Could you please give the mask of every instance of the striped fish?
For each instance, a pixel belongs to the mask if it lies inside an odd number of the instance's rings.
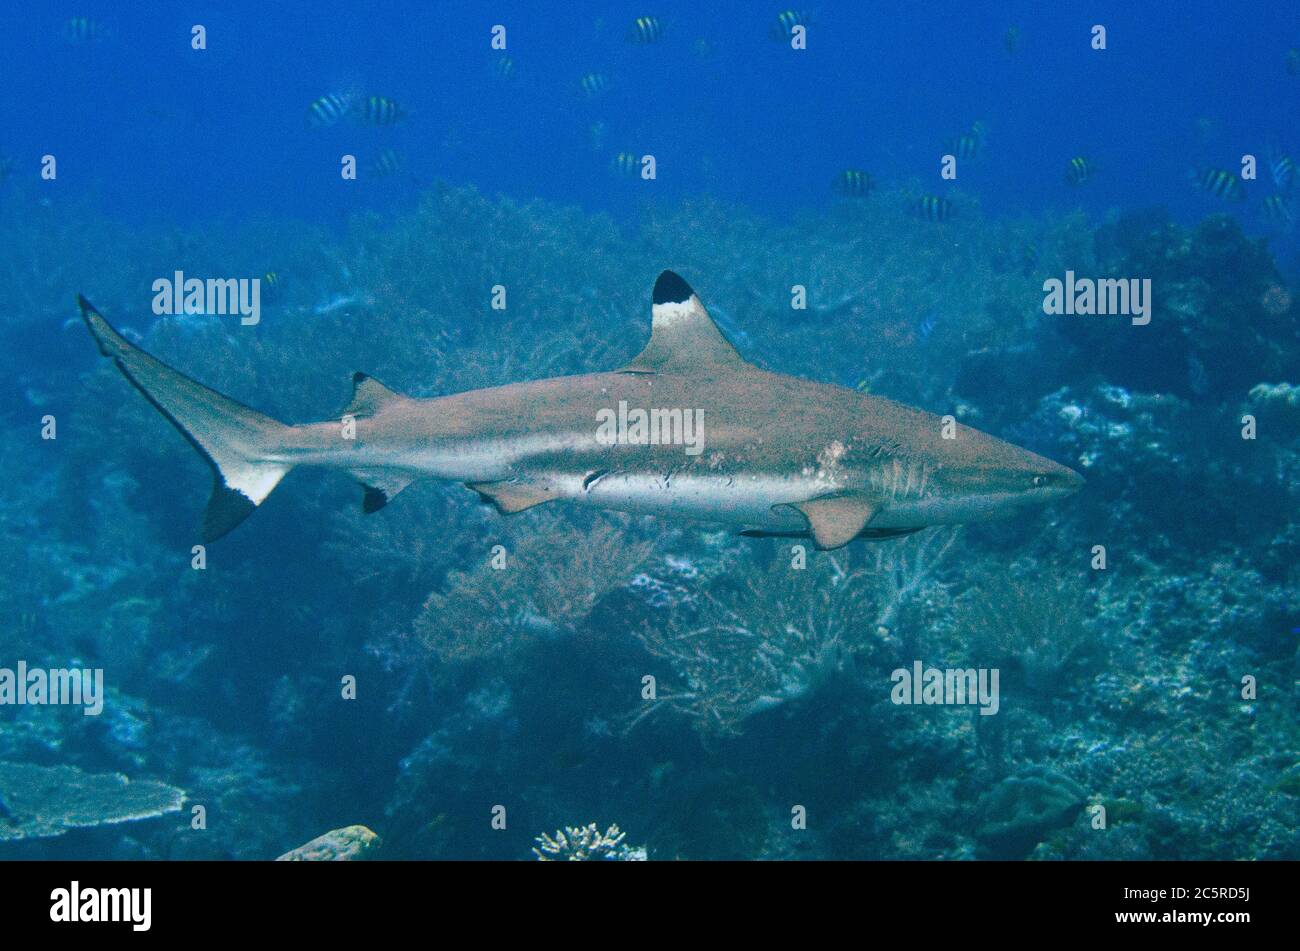
[[[646,45],[655,43],[662,39],[664,31],[662,23],[658,18],[651,16],[637,17],[629,28],[627,36],[627,40],[632,43]]]
[[[1081,185],[1091,177],[1093,170],[1093,166],[1087,158],[1080,156],[1076,156],[1069,161],[1065,175],[1066,183],[1073,186]]]
[[[1192,170],[1189,175],[1192,181],[1201,189],[1220,198],[1231,201],[1242,201],[1245,197],[1245,191],[1238,176],[1222,169],[1208,168]]]
[[[795,26],[801,26],[807,28],[810,22],[809,14],[805,11],[795,10],[786,10],[778,15],[770,30],[770,35],[773,40],[779,42],[785,42],[790,40]]]
[[[494,70],[498,78],[504,82],[510,82],[515,76],[516,68],[514,59],[506,54],[502,53],[496,60],[494,64]]]
[[[107,38],[108,34],[106,29],[97,21],[83,16],[76,16],[65,21],[63,31],[64,38],[75,44],[82,44],[95,43]]]
[[[349,96],[334,94],[327,94],[312,102],[308,108],[306,118],[307,125],[311,128],[322,128],[334,125],[352,109],[352,100]]]
[[[378,177],[387,177],[400,171],[404,163],[401,155],[392,148],[384,148],[371,162],[369,167],[371,175]]]
[[[1275,193],[1264,199],[1264,210],[1268,217],[1288,228],[1293,227],[1295,219],[1294,210],[1290,202],[1283,195]]]
[[[874,188],[874,178],[867,172],[857,169],[845,169],[838,174],[833,184],[833,188],[839,193],[854,197],[866,197]]]
[[[917,215],[930,221],[944,221],[949,219],[953,216],[955,209],[952,203],[947,199],[933,195],[923,195],[914,203],[914,210]]]
[[[618,176],[631,178],[636,176],[640,168],[640,162],[636,155],[626,151],[618,153],[611,162],[611,167]]]
[[[947,141],[945,145],[945,151],[960,158],[971,158],[977,155],[982,145],[982,139],[971,133],[966,133]]]
[[[579,85],[583,93],[589,98],[595,98],[610,90],[610,80],[606,74],[599,72],[593,72],[585,75],[579,80]]]
[[[1270,172],[1275,185],[1279,188],[1284,190],[1289,188],[1295,177],[1296,169],[1295,163],[1288,155],[1277,153],[1270,158]]]
[[[407,115],[403,108],[395,101],[387,97],[381,96],[367,96],[358,103],[354,111],[354,115],[358,122],[370,125],[385,126],[394,124]]]

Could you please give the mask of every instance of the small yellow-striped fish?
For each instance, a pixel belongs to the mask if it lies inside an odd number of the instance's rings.
[[[838,174],[833,184],[834,189],[842,194],[857,197],[866,197],[874,188],[874,178],[868,173],[859,169],[845,169]]]
[[[395,174],[401,170],[404,164],[401,154],[392,148],[384,148],[371,162],[369,167],[371,175],[378,177],[385,177]]]
[[[622,177],[635,177],[640,171],[640,161],[635,154],[625,151],[621,151],[611,161],[611,167],[616,174]]]
[[[307,125],[311,128],[322,128],[335,125],[341,118],[349,113],[353,104],[351,97],[337,94],[327,94],[312,102],[308,108],[306,118]]]
[[[579,85],[583,93],[589,98],[596,98],[609,90],[610,86],[610,80],[606,74],[599,72],[593,72],[585,75],[579,80]]]
[[[1189,174],[1190,179],[1201,189],[1220,198],[1231,201],[1242,201],[1245,197],[1245,191],[1238,176],[1222,169],[1209,168],[1205,169],[1194,169]]]
[[[646,45],[658,42],[664,35],[663,23],[657,18],[652,16],[636,17],[628,31],[627,40],[632,43]]]
[[[793,31],[796,26],[808,27],[810,22],[809,14],[805,11],[797,10],[785,10],[778,15],[770,30],[770,35],[773,40],[779,42],[788,42],[791,38]]]
[[[405,117],[407,113],[396,101],[384,96],[372,96],[364,97],[357,105],[354,114],[357,120],[364,124],[382,126],[392,125]]]
[[[1092,164],[1086,157],[1076,156],[1069,161],[1065,175],[1065,181],[1072,186],[1080,185],[1091,177],[1093,170]]]
[[[76,16],[65,21],[63,31],[64,37],[70,42],[76,44],[85,44],[99,42],[107,38],[108,32],[98,21],[82,16]]]
[[[946,221],[954,215],[954,206],[948,199],[933,195],[923,195],[915,202],[913,211],[919,216],[931,221]]]

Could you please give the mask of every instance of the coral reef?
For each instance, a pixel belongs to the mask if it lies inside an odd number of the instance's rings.
[[[71,830],[139,821],[179,811],[186,797],[184,791],[160,782],[130,779],[120,774],[89,774],[71,766],[44,766],[27,763],[0,762],[0,841],[59,836]]]
[[[306,843],[279,856],[275,861],[352,861],[372,858],[382,845],[382,839],[365,825],[352,825],[325,833]]]
[[[645,847],[634,848],[625,843],[626,835],[615,823],[602,833],[594,822],[582,827],[569,826],[557,831],[553,837],[545,833],[538,836],[533,851],[539,861],[644,861],[647,857]]]
[[[191,232],[119,225],[86,208],[49,216],[18,196],[0,206],[0,296],[18,304],[0,358],[10,392],[0,446],[14,478],[0,505],[2,663],[104,667],[108,691],[102,717],[53,708],[8,709],[0,724],[0,757],[34,791],[47,768],[82,777],[151,776],[170,785],[128,783],[205,807],[207,822],[88,824],[62,836],[0,835],[0,857],[264,858],[360,815],[377,815],[385,858],[519,858],[555,846],[621,837],[592,825],[533,840],[559,816],[620,815],[658,858],[1300,858],[1294,794],[1300,751],[1294,592],[1300,589],[1300,431],[1293,371],[1300,356],[1294,296],[1266,248],[1220,217],[1187,229],[1160,212],[1119,214],[1095,226],[1079,213],[994,222],[958,192],[962,214],[938,229],[905,215],[905,190],[777,222],[713,199],[645,205],[634,223],[438,185],[408,214],[354,217],[342,231],[313,231],[287,221]],[[545,508],[502,519],[462,486],[415,484],[378,514],[363,516],[353,483],[304,471],[192,569],[196,520],[212,477],[173,431],[97,359],[71,318],[78,289],[163,358],[232,396],[287,419],[317,418],[338,408],[357,369],[415,396],[621,365],[648,333],[646,288],[666,265],[687,274],[741,350],[759,364],[904,400],[956,417],[1080,469],[1089,485],[1067,505],[1008,522],[807,554],[796,569],[790,540],[742,539],[717,528]],[[149,281],[181,264],[187,273],[260,273],[273,264],[285,281],[257,327],[148,315]],[[1153,277],[1156,316],[1147,328],[1043,315],[1041,282],[1070,268],[1080,274]],[[889,703],[890,670],[914,663],[1003,669],[1000,713]],[[52,816],[0,787],[0,831]],[[1109,807],[1104,830],[1081,820],[1083,799]],[[39,440],[37,422],[47,411],[59,417],[58,440]],[[489,828],[490,803],[508,806],[509,828]],[[509,308],[491,310],[489,288],[509,287]],[[55,357],[40,363],[22,343],[39,338]],[[793,284],[807,287],[809,308],[790,307]],[[793,806],[807,807],[808,829],[790,828]],[[1242,439],[1242,415],[1257,417],[1257,439]],[[645,675],[658,678],[655,699],[641,699]]]
[[[983,821],[975,829],[975,838],[990,858],[1023,858],[1053,830],[1069,825],[1080,815],[1084,800],[1083,789],[1067,777],[1050,769],[1034,768],[1002,781],[979,801],[977,812]]]

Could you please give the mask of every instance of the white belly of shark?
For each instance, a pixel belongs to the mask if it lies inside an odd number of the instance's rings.
[[[797,531],[806,527],[805,520],[795,511],[773,508],[805,497],[816,489],[787,480],[768,476],[729,477],[716,475],[624,473],[596,474],[587,477],[556,479],[558,495],[573,501],[599,508],[653,515],[719,522],[772,531]]]

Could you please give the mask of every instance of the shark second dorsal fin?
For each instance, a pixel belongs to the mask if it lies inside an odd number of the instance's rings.
[[[742,368],[748,365],[718,328],[691,287],[678,274],[664,270],[657,279],[653,291],[651,339],[641,353],[620,371],[631,373],[658,373],[665,372],[688,373],[728,367]]]
[[[406,398],[363,372],[355,372],[353,376],[353,396],[340,415],[363,417],[372,416],[383,406]]]

